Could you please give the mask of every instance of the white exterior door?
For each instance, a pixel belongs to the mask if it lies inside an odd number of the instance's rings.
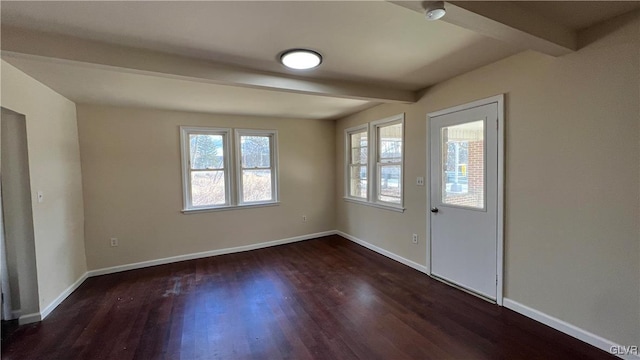
[[[430,269],[431,275],[466,289],[490,300],[501,302],[502,267],[502,247],[498,203],[502,193],[499,187],[499,147],[498,124],[499,109],[502,105],[502,96],[499,101],[474,103],[430,115],[430,171],[431,177],[430,188]]]

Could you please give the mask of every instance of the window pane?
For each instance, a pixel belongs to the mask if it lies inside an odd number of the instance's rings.
[[[267,136],[241,136],[241,143],[242,165],[243,168],[266,168],[270,167],[270,141],[271,137]]]
[[[364,198],[366,199],[367,195],[367,167],[365,166],[356,165],[350,167],[350,196]]]
[[[223,135],[189,134],[190,147],[189,145],[191,169],[222,169],[224,166],[223,155]]]
[[[484,162],[484,122],[483,120],[443,128],[441,133],[443,146],[442,157],[442,204],[456,205],[484,209]]]
[[[402,187],[401,170],[401,165],[379,165],[378,169],[379,183],[379,196],[378,200],[388,202],[400,204],[401,202]]]
[[[267,201],[272,200],[271,172],[270,168],[265,170],[242,170],[243,202]]]
[[[368,147],[367,132],[361,132],[350,135],[351,157],[351,164],[366,164],[368,155],[367,152]]]
[[[224,171],[199,171],[191,173],[191,189],[192,205],[195,206],[220,205],[226,204],[225,181]]]
[[[378,128],[378,137],[379,135],[378,144],[379,148],[378,150],[380,162],[402,162],[402,124],[395,124],[393,125],[385,126]]]

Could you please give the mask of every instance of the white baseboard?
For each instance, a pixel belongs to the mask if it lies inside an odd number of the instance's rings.
[[[304,235],[283,239],[248,245],[242,246],[188,254],[128,264],[88,271],[88,277],[96,276],[143,268],[153,266],[167,264],[181,261],[190,260],[214,256],[241,252],[253,250],[280,245],[327,236],[336,234],[336,230],[322,232]]]
[[[345,238],[362,246],[378,253],[391,259],[401,263],[417,270],[426,274],[427,272],[427,267],[393,253],[384,249],[369,243],[361,239],[338,230],[335,233]]]
[[[41,311],[39,315],[40,315],[41,319],[37,320],[38,321],[45,318],[60,304],[74,291],[86,280],[88,273],[86,272],[66,289],[55,299]]]
[[[592,333],[559,319],[527,306],[510,299],[504,297],[503,306],[523,315],[564,333],[609,353],[613,347],[620,349],[620,345],[614,342]],[[640,359],[640,356],[634,355],[616,355],[623,359],[631,359],[635,360]],[[627,343],[627,346],[632,345]]]
[[[41,314],[39,313],[29,313],[31,314],[20,315],[18,319],[18,324],[21,325],[38,322],[42,320]]]

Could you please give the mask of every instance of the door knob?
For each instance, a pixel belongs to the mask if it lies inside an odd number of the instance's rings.
[[[430,211],[433,213],[438,213],[439,209],[436,207],[432,207]]]

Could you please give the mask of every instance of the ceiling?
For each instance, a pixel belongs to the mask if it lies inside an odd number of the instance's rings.
[[[553,4],[543,1],[516,1],[517,5],[542,15],[543,14],[552,20],[574,30],[580,30],[596,24],[602,21],[634,10],[640,8],[640,1],[553,1]]]
[[[337,98],[227,86],[108,70],[100,68],[76,66],[57,62],[46,62],[28,59],[10,59],[9,62],[17,64],[21,70],[45,84],[50,84],[55,90],[78,103],[113,105],[153,108],[167,110],[188,111],[224,114],[238,114],[258,116],[303,118],[316,119],[334,119],[370,107],[370,102],[361,100]]]
[[[3,28],[27,29],[105,43],[200,59],[214,65],[230,65],[247,72],[258,71],[277,77],[322,81],[326,84],[341,82],[384,90],[416,91],[509,56],[526,49],[516,43],[508,43],[444,21],[427,22],[419,12],[385,1],[306,1],[294,2],[258,1],[198,1],[148,2],[126,1],[12,2],[2,1],[1,22]],[[93,66],[71,61],[53,61],[45,56],[16,56],[3,47],[3,59],[75,102],[163,108],[177,110],[306,118],[334,119],[379,104],[380,99],[345,95],[339,92],[301,93],[216,81],[192,81],[188,78],[160,76],[151,72],[134,72],[111,66]],[[607,13],[602,5],[533,3],[517,2],[523,9],[541,14],[568,28],[581,28],[631,9],[630,3],[616,4]],[[297,47],[311,48],[324,54],[322,67],[313,71],[297,72],[286,69],[276,61],[282,50]]]
[[[72,1],[66,2],[47,1],[43,2],[2,2],[2,25],[24,27],[102,41],[172,53],[280,73],[296,73],[285,69],[276,60],[279,53],[290,48],[302,47],[314,49],[323,54],[324,60],[321,68],[313,72],[314,77],[361,81],[412,90],[416,90],[460,72],[509,56],[517,50],[497,41],[443,22],[426,22],[421,15],[383,1],[324,1],[280,2],[274,1],[118,2]]]

